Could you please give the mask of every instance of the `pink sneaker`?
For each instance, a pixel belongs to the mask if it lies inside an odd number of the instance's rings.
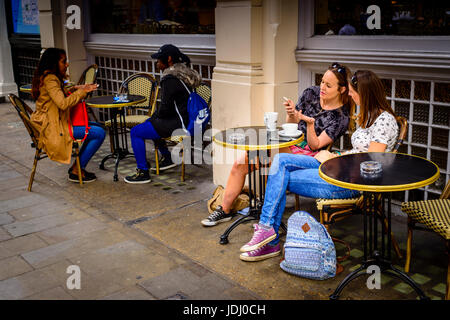
[[[280,244],[278,243],[277,245],[273,246],[268,244],[261,247],[255,250],[249,252],[245,252],[240,254],[240,259],[244,261],[259,261],[267,259],[278,255],[281,253]]]
[[[262,247],[263,246],[276,238],[276,234],[272,226],[270,230],[266,230],[262,228],[257,224],[254,224],[253,226],[255,230],[252,239],[246,244],[240,248],[241,253],[242,252],[247,252],[255,250]]]

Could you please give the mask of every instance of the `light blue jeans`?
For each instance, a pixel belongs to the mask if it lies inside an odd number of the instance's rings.
[[[359,195],[359,191],[350,190],[329,184],[320,177],[318,171],[320,164],[314,157],[304,155],[280,153],[275,156],[269,171],[269,175],[265,192],[265,197],[259,223],[266,227],[273,227],[278,237],[269,244],[273,245],[279,242],[278,233],[285,207],[286,201],[286,190],[305,197],[318,198],[334,199],[355,197]]]

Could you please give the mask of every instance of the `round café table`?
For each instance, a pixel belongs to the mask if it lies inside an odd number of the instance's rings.
[[[86,105],[90,107],[110,109],[111,123],[111,130],[113,137],[113,148],[112,152],[103,158],[100,165],[100,169],[105,170],[104,164],[108,159],[113,158],[115,159],[114,181],[118,181],[118,168],[120,160],[134,155],[128,151],[127,131],[125,124],[125,113],[123,108],[144,102],[146,97],[138,95],[128,95],[126,101],[114,101],[114,96],[110,95],[107,96],[100,96],[92,97],[86,100]],[[117,115],[119,115],[119,121],[117,121]]]
[[[31,93],[32,87],[32,85],[30,84],[26,84],[21,86],[20,85],[19,89],[21,92],[30,93]]]
[[[265,126],[249,126],[245,127],[240,127],[232,128],[218,132],[213,138],[213,141],[219,145],[228,148],[243,150],[247,152],[248,159],[249,185],[249,211],[248,215],[244,215],[235,221],[220,237],[220,244],[228,244],[228,237],[232,230],[240,224],[247,221],[260,219],[259,218],[264,200],[265,187],[270,163],[270,150],[282,148],[294,145],[303,141],[304,137],[302,133],[298,136],[294,137],[286,137],[278,135],[278,130],[274,132],[268,132]],[[256,191],[257,178],[259,181],[259,199],[256,195]],[[257,163],[259,165],[258,176],[255,170],[251,170]],[[237,134],[244,138],[237,140],[232,138]],[[282,222],[281,227],[286,231],[285,225]]]
[[[392,266],[391,259],[391,192],[410,190],[426,186],[437,180],[440,174],[438,166],[429,160],[413,155],[388,152],[367,152],[344,155],[330,159],[321,164],[319,168],[319,176],[329,183],[348,189],[363,191],[363,199],[364,239],[364,261],[360,267],[348,275],[339,285],[329,299],[338,299],[341,292],[349,282],[366,273],[361,271],[373,265],[379,266],[381,271],[398,278],[408,284],[414,289],[421,299],[428,299],[419,286],[406,274]],[[366,161],[376,161],[382,164],[382,173],[371,176],[362,175],[360,171],[360,164]],[[381,242],[378,236],[378,218],[381,224]],[[387,218],[385,214],[385,203],[387,199]],[[383,222],[385,218],[387,222],[387,230]],[[385,237],[387,233],[387,243]]]
[[[19,91],[26,93],[30,93],[31,95],[32,88],[32,84],[26,84],[19,87]],[[74,83],[70,82],[69,82],[65,84],[65,88],[69,88],[75,85]]]

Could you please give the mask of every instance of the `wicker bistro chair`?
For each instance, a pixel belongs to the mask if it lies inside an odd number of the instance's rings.
[[[343,220],[347,217],[359,212],[363,205],[363,198],[362,196],[358,198],[348,199],[317,199],[316,204],[320,214],[320,222],[328,229],[330,225],[337,221]],[[404,117],[397,116],[396,119],[400,129],[399,136],[394,147],[393,152],[398,152],[399,147],[402,145],[407,133],[408,126],[407,121]],[[402,259],[402,256],[397,242],[392,234],[392,243],[398,257]],[[386,219],[384,222],[386,226]]]
[[[83,72],[77,84],[79,85],[88,84],[92,84],[96,82],[98,70],[98,65],[94,64],[86,68]],[[92,116],[94,121],[98,123],[98,120],[95,114],[91,108],[87,108],[88,113]],[[86,99],[93,95],[91,91],[87,96]]]
[[[408,231],[407,246],[405,268],[405,272],[410,272],[410,267],[412,243],[412,236],[413,230],[433,231],[442,237],[445,240],[446,244],[448,258],[447,277],[447,284],[445,298],[446,300],[450,300],[450,179],[439,199],[422,201],[411,201],[402,203],[402,211],[408,214]],[[416,222],[425,225],[425,227],[416,226]]]
[[[137,125],[146,121],[153,113],[155,109],[159,88],[155,78],[150,73],[138,73],[132,75],[123,81],[119,89],[119,93],[125,93],[145,96],[147,99],[142,103],[134,105],[132,108],[139,108],[148,109],[147,115],[131,115],[131,111],[131,107],[127,108],[125,123],[126,127],[130,129]],[[106,127],[111,127],[111,119],[105,122]]]
[[[46,152],[38,147],[39,138],[39,134],[38,130],[30,119],[30,116],[33,111],[25,102],[14,94],[11,94],[7,96],[18,113],[26,128],[30,136],[31,140],[31,147],[35,149],[35,154],[34,161],[31,173],[27,190],[31,192],[32,185],[33,183],[38,161],[47,158]],[[79,148],[81,144],[81,140],[76,140],[73,144],[74,153],[76,160],[78,171],[78,176],[80,185],[83,185],[82,179],[82,175],[80,165],[79,152]]]
[[[126,130],[144,122],[152,115],[155,109],[159,88],[155,79],[152,74],[146,73],[136,73],[124,80],[119,89],[118,93],[123,93],[139,95],[147,97],[145,101],[132,107],[127,108],[126,112],[124,112],[125,116],[125,121],[120,119],[121,115],[120,112],[117,116],[117,122],[123,124]],[[147,115],[131,115],[131,108],[137,108],[148,109]],[[110,128],[111,126],[111,120],[109,120],[104,123],[105,127]],[[111,130],[109,131],[111,150],[113,147]]]
[[[181,144],[181,151],[182,156],[181,169],[181,181],[184,182],[185,180],[185,161],[184,146],[183,141],[188,136],[184,135],[180,135],[176,136],[172,136],[163,139],[171,145],[176,145]],[[202,84],[195,88],[195,92],[203,98],[207,104],[209,109],[211,110],[211,100],[212,96],[210,87],[206,84]],[[159,175],[159,162],[158,149],[155,143],[155,152],[156,170],[156,174]],[[191,148],[193,141],[191,138]]]

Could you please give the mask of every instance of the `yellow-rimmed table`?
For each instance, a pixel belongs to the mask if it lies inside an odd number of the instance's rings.
[[[249,184],[249,210],[248,215],[244,215],[235,221],[220,237],[220,244],[228,244],[228,237],[232,230],[240,224],[247,221],[260,219],[259,218],[264,200],[265,186],[267,179],[270,161],[270,150],[283,148],[297,144],[303,141],[304,135],[302,134],[297,137],[283,137],[278,135],[278,131],[274,132],[268,132],[265,126],[250,126],[246,127],[231,128],[221,131],[212,137],[214,142],[226,148],[244,150],[247,152],[248,160],[249,176],[248,180]],[[259,200],[256,195],[257,179],[259,180]],[[243,135],[242,141],[235,141],[236,134]],[[252,167],[258,165],[259,169],[257,175],[255,170],[252,171]],[[281,223],[281,227],[286,231],[285,225]]]
[[[407,154],[384,152],[365,152],[345,155],[327,160],[319,166],[319,176],[330,184],[353,190],[363,191],[364,249],[364,260],[361,266],[346,277],[339,285],[329,299],[338,299],[341,292],[349,282],[366,273],[361,271],[373,265],[379,266],[380,270],[405,282],[413,288],[421,299],[428,299],[419,286],[406,274],[392,266],[391,259],[391,192],[410,190],[426,186],[437,180],[440,174],[439,169],[436,164],[426,159],[412,155]],[[382,173],[371,176],[362,175],[360,171],[360,164],[366,161],[376,161],[382,164]],[[378,219],[387,219],[387,231],[385,224],[381,222],[381,248],[379,247],[378,226]],[[387,218],[385,212],[385,204],[387,200]],[[387,244],[385,237],[387,233]]]
[[[19,91],[26,93],[27,93],[31,94],[32,88],[32,84],[26,84],[19,87]],[[65,88],[69,88],[75,85],[71,82],[68,82],[65,84]]]
[[[21,92],[30,93],[31,93],[32,89],[32,85],[30,84],[26,84],[21,86],[20,85],[19,89]]]
[[[123,108],[144,102],[146,97],[138,95],[128,95],[124,101],[115,101],[112,95],[102,96],[92,97],[86,100],[86,105],[90,107],[110,109],[111,125],[110,131],[111,130],[113,137],[113,148],[112,153],[104,157],[99,167],[103,170],[105,169],[104,164],[109,158],[116,158],[114,176],[114,181],[118,181],[118,167],[120,160],[121,160],[128,156],[133,156],[133,154],[128,151],[127,133],[125,125],[125,114]],[[117,115],[119,115],[119,121],[117,121]]]

